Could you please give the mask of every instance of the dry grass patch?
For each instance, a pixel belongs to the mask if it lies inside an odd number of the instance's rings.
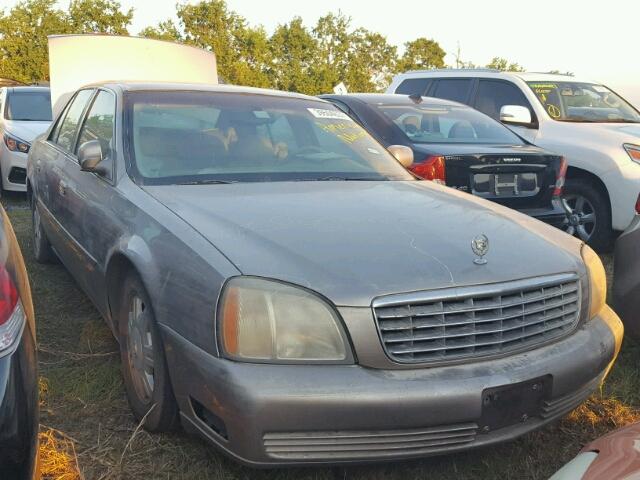
[[[41,426],[41,431],[39,437],[40,444],[39,449],[40,465],[43,480],[80,480],[82,477],[79,471],[78,461],[73,440],[55,430]]]

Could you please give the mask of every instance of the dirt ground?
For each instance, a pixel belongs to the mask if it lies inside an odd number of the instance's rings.
[[[626,339],[618,361],[600,393],[559,422],[507,444],[468,453],[408,462],[363,467],[323,469],[252,470],[238,465],[198,439],[179,432],[161,435],[147,433],[136,424],[128,408],[121,378],[117,345],[103,320],[61,265],[38,265],[32,257],[30,212],[23,197],[15,194],[1,199],[11,219],[25,257],[33,290],[38,332],[41,396],[41,450],[44,478],[66,480],[79,479],[242,479],[305,480],[340,479],[377,480],[388,479],[401,480],[546,478],[577,453],[583,444],[615,428],[640,420],[640,380],[637,366],[640,350],[632,341]],[[612,261],[608,255],[604,259],[610,274]]]

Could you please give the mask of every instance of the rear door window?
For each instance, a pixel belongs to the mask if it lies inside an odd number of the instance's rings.
[[[510,82],[491,80],[480,80],[475,103],[475,108],[499,121],[500,109],[505,105],[516,105],[525,107],[529,109],[533,118],[533,113],[529,103],[520,89]]]
[[[439,98],[450,100],[462,103],[467,103],[469,97],[469,93],[474,79],[469,78],[467,79],[440,79],[436,85],[432,96]]]
[[[66,115],[59,125],[59,130],[56,126],[57,131],[51,139],[63,149],[69,152],[73,151],[77,131],[82,114],[87,104],[93,93],[93,90],[81,90],[76,96],[67,110]]]
[[[398,86],[395,92],[396,94],[415,95],[425,95],[428,89],[433,81],[430,79],[422,78],[406,79]]]

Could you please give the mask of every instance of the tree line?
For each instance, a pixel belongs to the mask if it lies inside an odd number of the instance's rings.
[[[300,17],[293,17],[289,22],[279,25],[271,35],[261,26],[251,26],[246,19],[229,8],[224,0],[203,0],[195,4],[177,4],[175,17],[145,28],[137,34],[145,37],[180,42],[215,52],[220,76],[227,83],[315,94],[330,92],[337,83],[343,82],[352,92],[373,92],[383,90],[395,73],[415,69],[445,68],[445,52],[436,40],[423,37],[404,43],[401,55],[398,47],[389,43],[384,35],[352,25],[351,18],[341,13],[329,13],[319,19],[313,27],[307,27]],[[134,9],[124,11],[117,0],[72,0],[67,12],[57,8],[55,0],[23,0],[8,11],[0,11],[0,76],[28,84],[48,81],[48,59],[47,36],[55,34],[96,33],[129,35]],[[503,70],[523,70],[520,65],[496,56],[487,67]],[[456,67],[469,67],[475,65],[461,60],[459,50],[456,56]]]

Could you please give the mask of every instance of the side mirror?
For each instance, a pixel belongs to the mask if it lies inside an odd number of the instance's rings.
[[[78,161],[82,171],[89,172],[96,172],[99,164],[103,159],[103,155],[101,145],[98,140],[91,140],[84,143],[78,148]]]
[[[406,168],[410,167],[413,163],[414,159],[413,152],[409,147],[401,145],[390,145],[387,149],[398,161],[402,166]]]
[[[500,110],[500,121],[507,124],[520,125],[532,125],[532,118],[530,110],[526,107],[514,105],[503,105]]]

